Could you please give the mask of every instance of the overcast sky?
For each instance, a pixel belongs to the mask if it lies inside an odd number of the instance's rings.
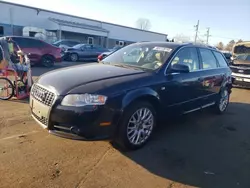
[[[17,3],[70,14],[99,20],[128,26],[135,27],[135,23],[138,18],[146,18],[150,20],[152,26],[150,30],[157,32],[167,33],[171,39],[177,34],[182,34],[194,37],[194,26],[199,18],[200,22],[199,38],[200,38],[205,40],[206,28],[210,27],[211,36],[209,40],[210,44],[215,44],[221,41],[225,43],[232,39],[236,40],[241,39],[250,41],[250,0],[211,0],[207,1],[199,0],[159,0],[155,1],[149,0],[127,0],[125,1],[113,0],[44,0],[40,1],[30,0],[6,0],[9,2]]]

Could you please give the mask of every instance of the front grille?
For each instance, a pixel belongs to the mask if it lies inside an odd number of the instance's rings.
[[[52,106],[53,102],[55,98],[55,94],[52,92],[48,91],[48,90],[41,87],[36,84],[35,83],[32,87],[31,94],[35,99],[44,104],[48,106]]]
[[[239,67],[231,67],[232,72],[236,73],[249,75],[250,73],[250,69],[243,68]]]
[[[48,119],[44,117],[41,118],[34,113],[31,114],[39,121],[43,124],[47,126],[48,126]]]

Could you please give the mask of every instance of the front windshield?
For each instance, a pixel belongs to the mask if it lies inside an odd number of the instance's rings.
[[[167,44],[162,43],[158,44],[144,43],[137,43],[139,44],[134,44],[124,47],[121,49],[113,53],[102,61],[105,64],[109,64],[119,66],[128,66],[135,67],[143,69],[151,70],[155,70],[161,67],[169,56],[169,55],[172,50]]]
[[[250,55],[244,54],[240,55],[239,54],[236,58],[236,60],[240,60],[245,61],[249,58],[247,57],[250,56]]]
[[[73,48],[79,49],[84,45],[82,44],[76,44],[78,45],[74,45]]]

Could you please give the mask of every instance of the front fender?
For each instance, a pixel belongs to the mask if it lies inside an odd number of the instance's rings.
[[[131,91],[127,93],[124,97],[122,101],[122,109],[124,109],[134,101],[138,99],[142,98],[142,99],[147,97],[152,99],[158,103],[160,104],[160,98],[157,92],[148,87],[144,87],[146,88],[141,88],[134,90]]]

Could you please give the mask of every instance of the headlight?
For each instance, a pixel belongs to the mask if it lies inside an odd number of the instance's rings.
[[[75,106],[79,107],[79,106],[96,105],[104,105],[106,103],[107,97],[102,95],[83,94],[69,94],[71,95],[66,95],[63,99],[61,103],[61,105],[66,106]]]

